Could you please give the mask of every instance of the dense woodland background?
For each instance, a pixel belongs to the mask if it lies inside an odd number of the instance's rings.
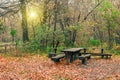
[[[0,42],[2,43],[11,42],[15,42],[17,46],[18,45],[23,45],[22,49],[31,51],[44,50],[50,51],[54,48],[58,47],[58,50],[60,50],[67,47],[92,47],[94,46],[102,48],[109,49],[113,52],[116,53],[120,53],[120,0],[0,0]]]

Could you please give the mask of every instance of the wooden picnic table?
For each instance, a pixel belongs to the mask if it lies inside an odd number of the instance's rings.
[[[61,51],[65,53],[66,63],[67,66],[69,64],[69,62],[73,62],[74,59],[75,61],[75,57],[79,55],[81,50],[84,50],[84,48],[72,48],[68,49],[65,49]]]

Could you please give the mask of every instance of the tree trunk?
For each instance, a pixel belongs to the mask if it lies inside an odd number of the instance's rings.
[[[33,37],[35,40],[35,28],[32,24],[33,33]]]
[[[108,20],[108,28],[107,26],[108,30],[108,37],[109,39],[108,44],[108,48],[111,49],[113,45],[112,37],[111,33],[110,22]]]
[[[54,11],[54,25],[53,38],[53,49],[55,47],[55,43],[56,35],[55,34],[57,21],[57,11],[58,13],[57,6],[57,0],[55,0],[54,4],[55,2]]]
[[[43,22],[41,23],[45,24],[47,19],[47,3],[48,5],[47,0],[44,0],[44,7],[43,18]]]
[[[15,40],[15,38],[14,40],[15,36],[12,36],[12,42],[16,41]]]
[[[23,42],[28,41],[29,41],[28,34],[28,29],[27,20],[26,7],[26,0],[20,0],[21,4],[21,8],[22,20],[22,24],[23,36]]]

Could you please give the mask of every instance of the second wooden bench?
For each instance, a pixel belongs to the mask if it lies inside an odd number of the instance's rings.
[[[65,54],[59,54],[53,57],[51,57],[51,61],[52,60],[55,62],[60,62],[60,58],[61,59],[65,57]]]
[[[91,54],[86,54],[78,57],[81,61],[82,59],[82,64],[86,65],[86,59],[90,59],[91,58]]]

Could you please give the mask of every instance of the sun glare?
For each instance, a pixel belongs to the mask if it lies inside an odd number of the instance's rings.
[[[34,21],[34,24],[37,24],[42,22],[43,18],[43,8],[41,7],[42,8],[38,7],[40,8],[33,6],[29,7],[28,7],[27,11],[27,15],[28,23],[31,24],[32,24]],[[32,22],[32,23],[31,23],[31,22]]]
[[[35,12],[30,12],[30,17],[32,18],[36,18],[36,16],[37,16]]]

